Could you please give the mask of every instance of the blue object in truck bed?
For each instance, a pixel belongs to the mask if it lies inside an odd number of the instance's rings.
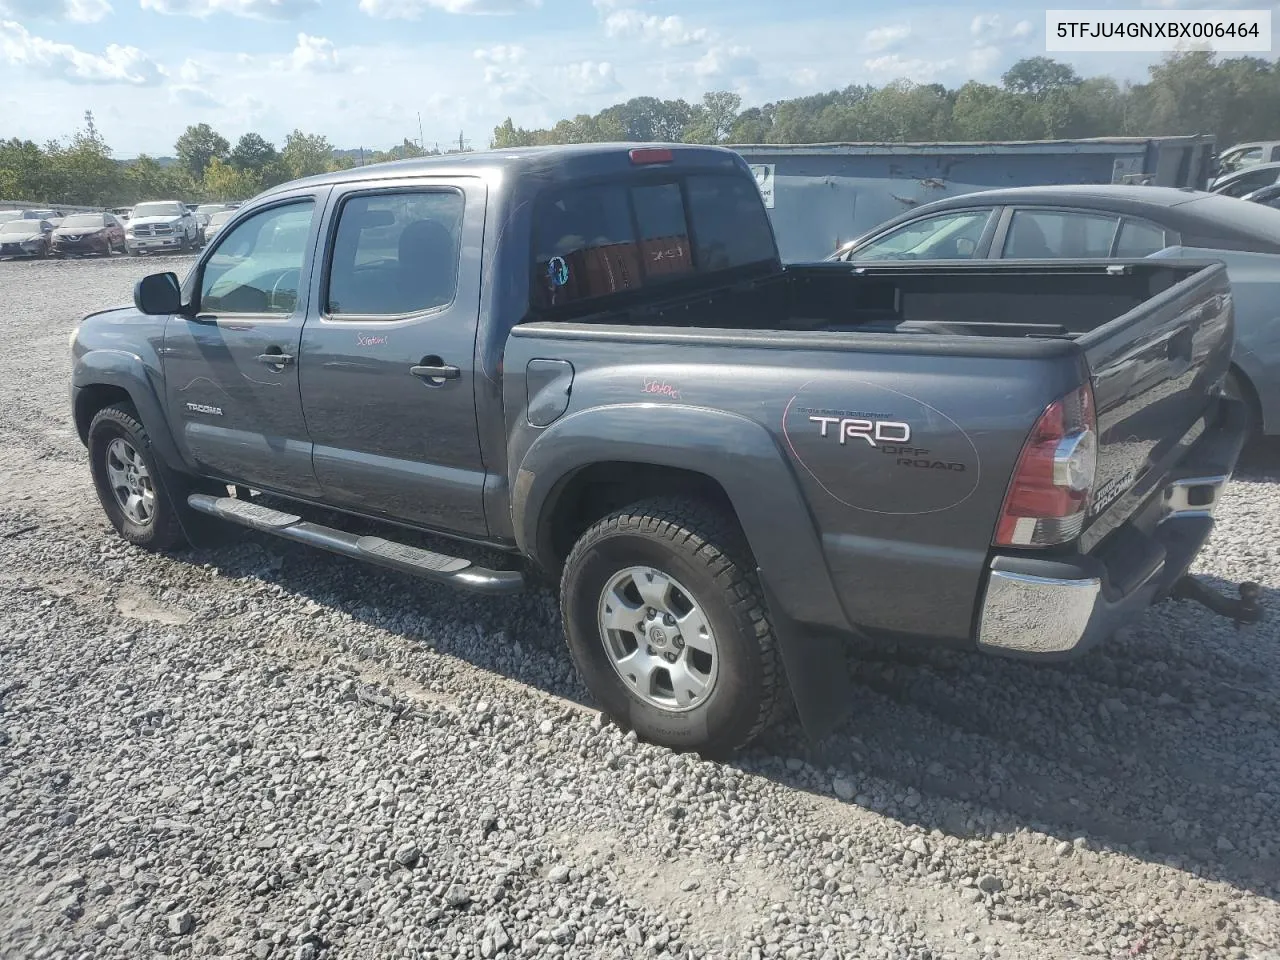
[[[1109,138],[1018,142],[864,143],[796,145],[745,145],[733,147],[754,169],[768,208],[784,261],[820,260],[848,241],[912,207],[947,196],[1000,187],[1058,184],[1148,182],[1157,185],[1203,189],[1208,181],[1215,148],[1213,137],[1197,135],[1155,138]]]

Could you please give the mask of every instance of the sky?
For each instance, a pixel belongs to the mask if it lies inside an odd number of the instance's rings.
[[[1045,53],[1044,7],[1001,0],[973,3],[930,0],[491,0],[0,0],[0,136],[44,141],[69,136],[92,109],[100,131],[119,157],[173,154],[173,143],[189,123],[207,122],[232,141],[252,129],[278,144],[294,128],[327,136],[335,146],[384,149],[421,134],[428,147],[464,138],[472,148],[487,147],[494,126],[509,116],[518,126],[537,127],[639,95],[696,100],[707,90],[735,90],[750,105],[862,83],[880,84],[898,78],[957,86],[970,79],[993,82],[1017,59]],[[1084,73],[1141,81],[1158,54],[1056,54]],[[1275,8],[1275,0],[1095,0],[1086,4],[1057,0],[1053,8]]]

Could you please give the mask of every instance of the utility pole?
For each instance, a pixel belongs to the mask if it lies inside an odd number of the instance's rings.
[[[418,118],[419,134],[418,143],[419,149],[425,152],[425,143],[423,135],[422,121],[420,112],[418,112]]]

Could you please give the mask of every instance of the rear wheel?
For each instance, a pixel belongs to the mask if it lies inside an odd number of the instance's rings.
[[[561,609],[571,655],[585,683],[612,719],[647,740],[670,747],[722,755],[750,742],[774,721],[785,705],[785,683],[775,641],[749,551],[734,519],[698,502],[662,499],[637,503],[600,520],[581,537],[566,562],[561,585]]]
[[[93,480],[103,509],[113,526],[122,537],[132,543],[155,550],[163,550],[179,544],[185,539],[172,495],[180,492],[167,490],[164,476],[156,460],[150,440],[131,405],[117,404],[105,408],[96,414],[89,427],[88,442]]]

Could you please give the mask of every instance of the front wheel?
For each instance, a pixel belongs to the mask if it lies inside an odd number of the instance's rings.
[[[634,504],[598,521],[579,539],[566,562],[561,585],[561,610],[571,655],[587,686],[614,721],[645,739],[672,748],[722,755],[750,742],[772,724],[785,704],[786,687],[781,663],[750,553],[734,519],[709,506],[693,501],[658,499]]]
[[[126,404],[117,404],[100,410],[91,421],[88,436],[91,471],[100,502],[111,524],[125,540],[152,550],[165,550],[185,540],[178,514],[156,459],[147,433],[132,407]]]

